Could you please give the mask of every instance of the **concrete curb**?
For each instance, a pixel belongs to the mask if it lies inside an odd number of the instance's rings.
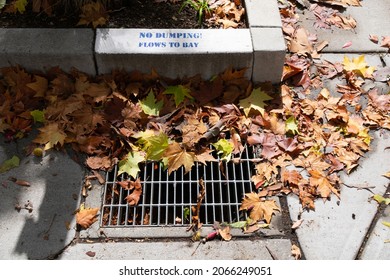
[[[95,75],[109,73],[114,69],[137,70],[148,74],[153,69],[163,76],[174,78],[201,74],[204,79],[208,79],[230,67],[237,68],[248,68],[247,77],[256,82],[270,81],[274,83],[279,83],[281,78],[284,58],[286,50],[281,27],[281,21],[276,0],[268,0],[260,2],[251,0],[246,0],[245,3],[249,25],[249,29],[169,29],[99,29],[95,30],[87,29],[20,29],[16,28],[0,30],[0,68],[18,64],[30,71],[35,70],[44,71],[54,66],[58,66],[67,72],[74,67],[91,75]]]

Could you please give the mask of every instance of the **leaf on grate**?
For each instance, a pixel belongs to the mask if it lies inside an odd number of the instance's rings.
[[[138,205],[139,200],[141,195],[142,195],[142,185],[140,179],[138,177],[136,181],[127,181],[128,186],[128,190],[132,190],[131,194],[130,194],[124,198],[130,206],[133,206]]]
[[[275,211],[280,211],[280,208],[276,205],[276,201],[274,200],[265,200],[260,199],[257,193],[252,192],[250,193],[246,193],[239,210],[246,210],[250,211],[250,218],[256,221],[264,220],[269,224]]]
[[[217,143],[211,144],[214,146],[221,158],[221,160],[224,160],[229,161],[231,158],[232,153],[234,149],[234,144],[230,141],[226,139],[221,139],[216,142]]]
[[[119,163],[118,177],[121,173],[126,173],[134,178],[136,178],[140,169],[138,164],[144,161],[145,161],[145,157],[142,152],[134,151],[133,152],[129,152],[127,156],[122,160]]]
[[[192,152],[188,152],[184,149],[182,149],[179,143],[175,142],[173,144],[169,145],[167,149],[165,151],[163,156],[168,159],[168,173],[170,174],[178,169],[182,166],[184,167],[185,171],[185,173],[188,173],[191,169],[194,164],[195,156],[196,155]]]
[[[79,207],[81,208],[79,212],[76,215],[76,223],[78,224],[85,229],[89,228],[93,223],[97,221],[97,214],[99,210],[99,208],[88,208]]]

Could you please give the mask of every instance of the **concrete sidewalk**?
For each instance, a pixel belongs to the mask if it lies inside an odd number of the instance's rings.
[[[390,228],[383,225],[382,221],[390,222],[390,208],[379,209],[377,202],[369,199],[374,193],[383,195],[389,191],[389,180],[381,175],[390,171],[390,132],[386,130],[379,130],[371,134],[374,138],[370,151],[360,160],[358,169],[348,176],[344,176],[343,181],[352,186],[366,182],[374,188],[372,193],[364,189],[342,187],[340,202],[335,197],[325,203],[321,201],[316,201],[316,211],[302,213],[303,224],[293,233],[277,222],[273,229],[279,232],[273,235],[255,235],[250,238],[237,237],[229,242],[215,241],[204,244],[191,243],[189,238],[169,238],[163,239],[127,238],[123,236],[105,237],[96,222],[89,231],[76,232],[74,212],[79,206],[81,188],[85,174],[83,166],[73,159],[71,154],[63,152],[48,152],[42,159],[33,156],[23,157],[24,151],[31,139],[24,139],[17,143],[6,143],[0,135],[0,163],[17,154],[21,159],[20,166],[0,175],[0,259],[6,260],[27,259],[49,259],[54,258],[63,260],[102,259],[181,259],[185,260],[200,259],[279,259],[292,260],[291,245],[298,242],[305,258],[309,260],[352,260],[356,259],[371,260],[390,260],[390,243],[385,243],[390,237]],[[307,11],[301,15],[302,26],[318,35],[319,41],[328,40],[330,45],[322,51],[322,59],[341,62],[344,56],[355,57],[363,53],[369,66],[390,66],[390,55],[388,49],[379,47],[369,40],[368,35],[390,36],[390,1],[386,0],[370,1],[364,0],[361,7],[351,7],[346,9],[345,14],[351,14],[357,21],[357,28],[353,31],[336,29],[332,30],[315,30],[313,26],[314,19]],[[296,197],[288,196],[287,200],[289,209],[291,222],[297,221],[300,212],[300,206]],[[95,184],[87,201],[91,207],[99,207],[98,203],[101,198],[101,186]],[[32,185],[28,187],[19,186],[10,181],[9,176],[28,181]],[[326,80],[323,84],[331,90],[340,80]],[[390,90],[385,82],[371,84],[386,92]],[[351,48],[341,48],[348,41],[352,42]]]

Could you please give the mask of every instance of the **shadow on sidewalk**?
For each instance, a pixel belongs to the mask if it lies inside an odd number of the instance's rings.
[[[0,138],[0,150],[5,152],[0,159],[9,158],[17,154],[21,159],[20,166],[0,175],[0,180],[3,184],[0,190],[0,243],[5,250],[0,255],[0,259],[50,259],[74,239],[76,225],[73,213],[78,207],[80,190],[84,174],[82,167],[74,161],[65,153],[53,151],[49,152],[42,158],[31,156],[23,157],[22,149],[27,146],[30,140],[24,139],[17,144],[13,143],[4,143],[3,138]],[[20,186],[8,180],[10,176],[30,183],[30,187]]]

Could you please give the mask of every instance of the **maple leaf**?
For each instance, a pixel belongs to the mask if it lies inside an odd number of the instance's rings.
[[[108,170],[112,165],[112,160],[107,156],[101,157],[95,156],[93,157],[88,157],[86,161],[87,166],[92,169],[97,169]]]
[[[128,189],[133,191],[129,194],[129,195],[125,197],[125,199],[130,206],[134,206],[138,204],[140,197],[142,194],[142,187],[140,179],[138,177],[136,181],[131,181],[130,180]]]
[[[139,102],[144,113],[148,115],[154,116],[158,116],[162,107],[163,107],[163,101],[156,102],[155,96],[153,90],[150,90],[150,91],[147,97],[141,101],[139,101]]]
[[[221,156],[221,160],[224,160],[229,161],[231,158],[232,153],[234,149],[234,144],[228,140],[226,139],[221,139],[214,143],[212,144],[215,148],[220,156]]]
[[[168,164],[168,173],[170,174],[178,169],[182,166],[184,167],[185,171],[185,173],[188,173],[191,169],[194,164],[195,156],[196,155],[192,152],[188,152],[184,149],[182,149],[179,143],[175,142],[173,144],[169,145],[167,149],[164,151],[163,157],[167,158]]]
[[[274,99],[268,95],[268,94],[261,90],[261,88],[258,88],[253,90],[248,98],[240,100],[239,105],[244,108],[244,112],[247,117],[252,109],[257,111],[264,115],[265,109],[263,108],[267,105],[263,102]]]
[[[226,227],[222,229],[218,229],[218,232],[222,239],[226,241],[230,241],[232,238],[232,236],[230,232],[230,228],[231,227],[227,226]]]
[[[90,227],[93,223],[97,221],[97,214],[99,210],[99,208],[87,208],[79,207],[81,208],[78,213],[77,211],[76,218],[76,223],[80,225],[82,228],[86,229]]]
[[[107,22],[109,17],[107,12],[103,5],[99,2],[94,2],[96,3],[92,3],[86,4],[81,8],[82,12],[80,15],[80,19],[77,25],[87,25],[92,24],[94,29],[95,28],[100,25],[101,26],[105,25]]]
[[[207,149],[207,148],[196,154],[195,159],[197,161],[205,165],[207,165],[207,162],[217,161],[217,159],[210,153],[214,152],[210,149]]]
[[[164,152],[167,148],[169,145],[169,139],[167,135],[163,132],[160,132],[159,134],[149,137],[147,141],[148,141],[148,145],[146,151],[147,155],[147,159],[152,160],[156,160],[156,161],[160,160],[163,156]]]
[[[286,128],[286,133],[289,133],[293,135],[299,134],[298,125],[298,123],[294,116],[290,116],[286,121],[286,125],[285,130]]]
[[[140,170],[139,165],[141,162],[145,161],[145,157],[143,153],[138,151],[132,151],[128,153],[128,154],[125,158],[120,161],[119,162],[118,167],[119,165],[118,176],[123,173],[126,173],[134,178],[136,178]]]
[[[282,182],[297,185],[301,182],[302,178],[302,175],[296,170],[284,170],[281,175],[281,178]]]
[[[345,71],[350,72],[348,71],[354,72],[362,76],[363,77],[367,78],[371,77],[375,69],[374,67],[369,67],[365,61],[365,57],[366,56],[362,55],[360,56],[352,59],[352,61],[346,56],[344,56],[343,64],[344,68]]]
[[[48,150],[54,147],[58,144],[58,145],[63,146],[64,144],[65,139],[67,135],[65,133],[61,128],[60,130],[58,123],[50,123],[39,129],[40,130],[40,134],[35,138],[34,142],[36,143],[45,145],[44,150]]]
[[[239,210],[250,210],[250,218],[256,221],[263,220],[264,220],[269,224],[275,211],[280,211],[280,208],[276,205],[276,201],[272,200],[268,200],[264,201],[259,198],[258,194],[252,192],[250,193],[246,193]]]
[[[46,92],[48,89],[48,80],[45,78],[34,74],[35,82],[31,83],[28,83],[26,86],[30,88],[36,92],[37,93],[33,96],[36,97],[44,97]]]
[[[325,199],[329,197],[331,193],[333,193],[339,198],[340,198],[338,190],[333,186],[329,180],[326,175],[325,175],[321,172],[317,170],[309,170],[309,174],[311,175],[310,180],[310,185],[315,186],[317,187],[317,191],[320,196]]]
[[[170,94],[174,96],[175,104],[177,108],[183,101],[184,101],[186,97],[191,100],[195,99],[190,95],[190,90],[186,87],[182,85],[178,85],[176,86],[171,86],[167,87],[165,91],[162,93],[166,94]]]

